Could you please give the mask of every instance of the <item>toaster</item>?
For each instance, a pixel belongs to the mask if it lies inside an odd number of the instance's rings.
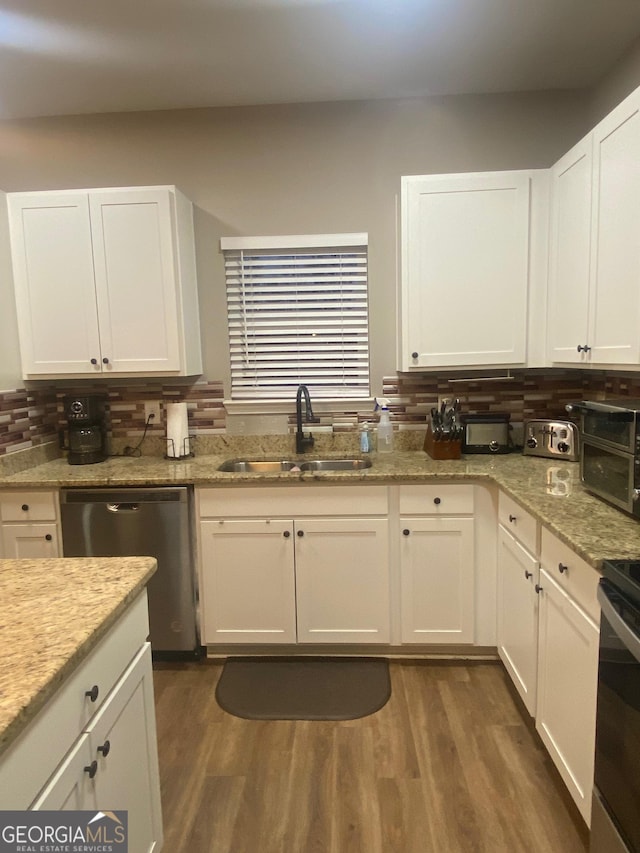
[[[523,454],[527,455],[569,461],[579,461],[579,443],[578,428],[572,422],[546,419],[533,419],[524,423],[524,443]]]

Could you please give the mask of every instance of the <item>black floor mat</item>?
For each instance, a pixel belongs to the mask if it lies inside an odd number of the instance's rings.
[[[391,690],[388,661],[376,658],[309,657],[293,658],[286,657],[268,658],[231,658],[226,661],[216,689],[216,700],[224,710],[236,716],[249,719],[275,720],[296,719],[323,720],[343,720],[354,719],[372,714],[384,706],[390,697]]]

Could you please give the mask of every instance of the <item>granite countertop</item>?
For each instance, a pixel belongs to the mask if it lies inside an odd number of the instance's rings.
[[[0,560],[0,599],[3,603],[0,615],[0,753],[4,752],[117,620],[129,604],[137,597],[156,570],[156,559],[147,557],[129,558],[73,558],[21,560]]]
[[[358,471],[322,472],[222,473],[216,469],[226,459],[239,456],[294,458],[284,445],[277,454],[272,444],[251,439],[246,445],[229,443],[213,452],[178,461],[168,460],[158,456],[145,456],[137,458],[116,457],[95,465],[69,466],[63,457],[17,472],[0,476],[0,488],[77,487],[187,485],[224,487],[311,484],[382,484],[477,481],[495,483],[591,565],[597,569],[606,558],[640,558],[640,522],[586,492],[579,482],[579,464],[512,454],[496,456],[470,455],[458,460],[434,461],[421,450],[396,451],[390,454],[371,453],[372,467]],[[317,452],[319,456],[346,455],[343,448],[340,452]]]

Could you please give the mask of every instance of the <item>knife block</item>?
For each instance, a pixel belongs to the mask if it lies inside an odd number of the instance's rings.
[[[423,449],[432,459],[440,460],[461,459],[461,452],[462,440],[436,440],[434,436],[430,425],[429,424],[425,437]]]

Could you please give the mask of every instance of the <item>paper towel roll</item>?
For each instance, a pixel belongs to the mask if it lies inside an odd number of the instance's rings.
[[[166,404],[167,414],[167,455],[170,457],[179,458],[183,456],[188,455],[189,451],[187,406],[186,402]]]

